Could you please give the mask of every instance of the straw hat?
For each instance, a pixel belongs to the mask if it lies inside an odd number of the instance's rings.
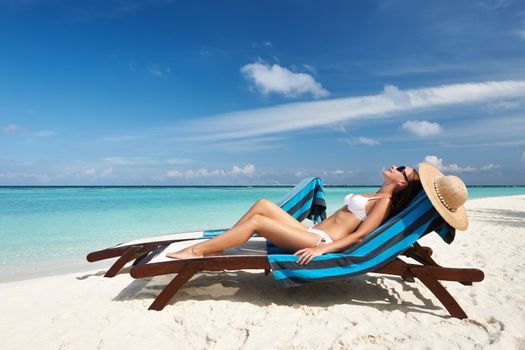
[[[468,219],[466,210],[464,204],[468,198],[468,194],[466,186],[460,178],[456,176],[446,176],[437,169],[431,165],[426,163],[419,164],[419,174],[422,185],[428,197],[433,205],[446,222],[458,230],[466,230],[468,226]]]

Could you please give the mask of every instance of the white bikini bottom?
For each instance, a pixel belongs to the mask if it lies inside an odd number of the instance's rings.
[[[311,227],[306,230],[309,232],[319,235],[320,237],[319,241],[314,245],[317,246],[322,242],[327,243],[325,244],[332,243],[333,241],[327,233],[319,229],[313,228]]]

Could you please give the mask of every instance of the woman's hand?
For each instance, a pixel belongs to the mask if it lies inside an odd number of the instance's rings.
[[[323,255],[325,252],[322,246],[322,245],[312,248],[307,248],[301,249],[294,253],[293,255],[300,255],[300,256],[296,261],[296,263],[303,265],[305,265],[309,263],[314,257],[321,255]]]

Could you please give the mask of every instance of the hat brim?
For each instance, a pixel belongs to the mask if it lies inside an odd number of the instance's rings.
[[[453,212],[446,208],[440,200],[434,187],[434,178],[438,177],[445,176],[441,171],[427,163],[421,163],[418,170],[421,182],[424,190],[432,204],[445,221],[455,228],[462,231],[466,230],[468,227],[468,218],[466,209],[464,206],[460,206],[455,212]]]

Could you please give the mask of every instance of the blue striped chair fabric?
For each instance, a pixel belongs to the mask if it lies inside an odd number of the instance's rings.
[[[391,261],[414,244],[420,238],[430,232],[436,231],[447,243],[451,243],[454,237],[455,230],[444,221],[434,208],[425,193],[421,191],[402,212],[388,220],[369,234],[361,241],[338,253],[329,253],[315,258],[307,265],[296,264],[297,256],[293,256],[291,252],[276,254],[269,252],[268,259],[275,278],[279,287],[290,287],[312,282],[318,282],[353,276],[375,270]]]

